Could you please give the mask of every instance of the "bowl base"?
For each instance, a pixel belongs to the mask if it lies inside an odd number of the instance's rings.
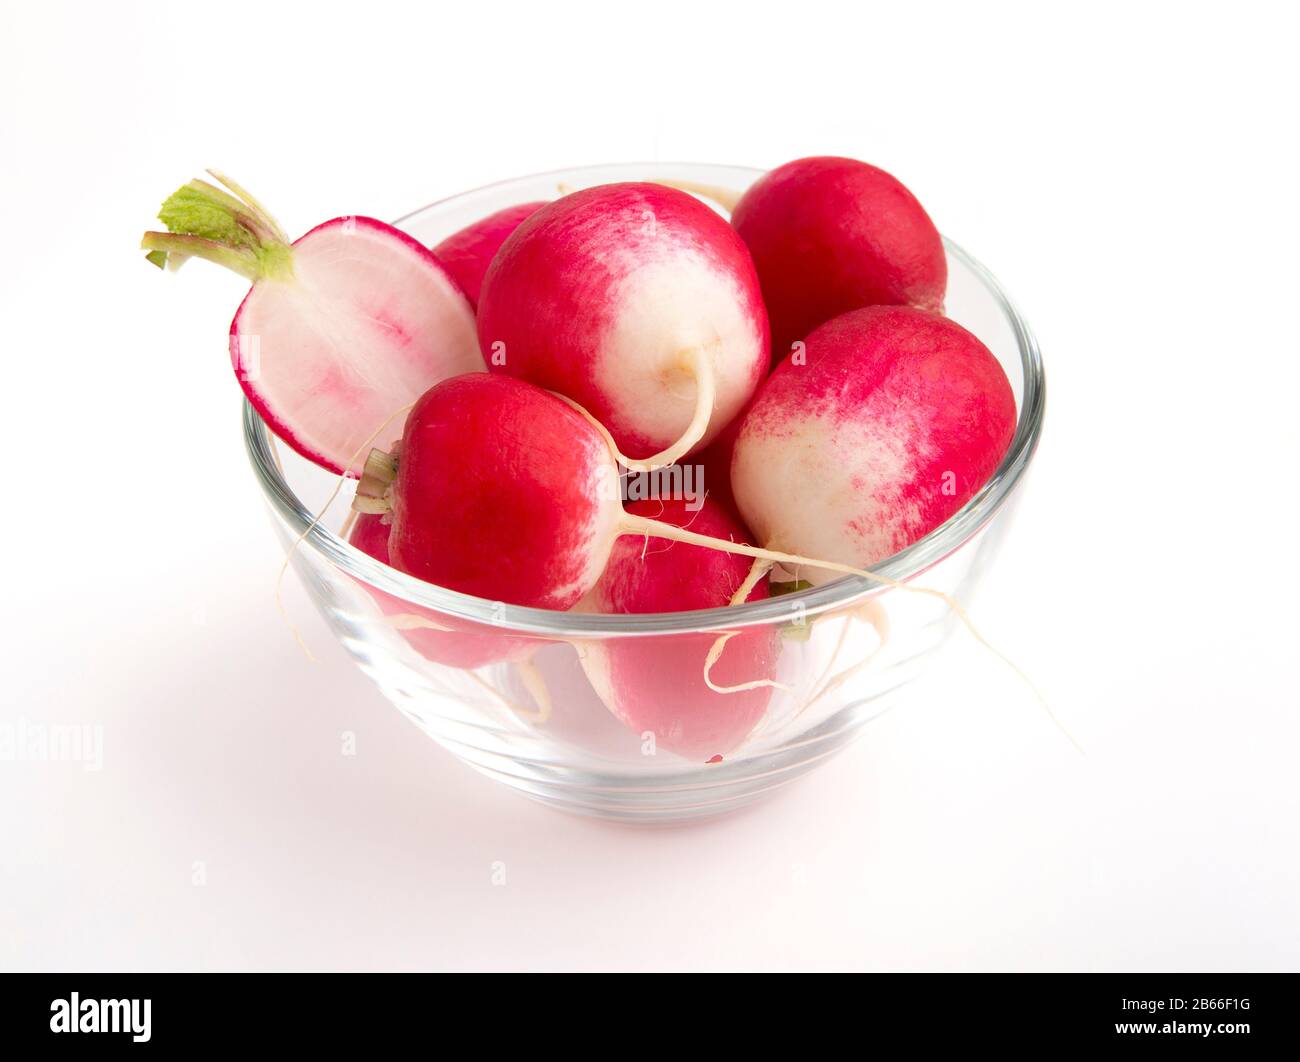
[[[626,775],[609,775],[526,763],[477,748],[469,748],[445,735],[431,734],[438,743],[479,772],[518,791],[529,799],[561,811],[606,821],[651,826],[696,822],[727,815],[770,797],[835,755],[858,737],[865,725],[883,714],[890,702],[873,697],[847,706],[804,736],[800,743],[734,761],[702,766],[688,773],[647,777],[632,784]]]

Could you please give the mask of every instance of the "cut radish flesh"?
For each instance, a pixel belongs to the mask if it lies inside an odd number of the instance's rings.
[[[456,232],[433,247],[433,253],[459,285],[473,305],[477,307],[484,277],[493,258],[506,239],[524,220],[542,206],[545,202],[532,202],[504,208]]]
[[[237,186],[227,183],[234,195],[197,180],[171,196],[159,214],[170,232],[147,233],[142,243],[156,264],[200,256],[232,269],[254,281],[229,329],[231,359],[244,392],[271,429],[302,455],[334,472],[359,472],[368,445],[384,446],[401,436],[404,409],[437,380],[485,368],[476,340],[473,310],[464,294],[429,250],[401,231],[369,217],[342,217],[323,223],[289,246],[278,225]]]
[[[753,264],[742,241],[722,217],[685,192],[652,184],[610,184],[570,194],[537,210],[505,241],[485,276],[479,306],[479,338],[490,371],[521,378],[578,402],[610,431],[624,464],[631,468],[666,465],[704,446],[741,409],[768,369],[768,324]]]

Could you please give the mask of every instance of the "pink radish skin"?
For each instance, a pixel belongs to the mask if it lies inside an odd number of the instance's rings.
[[[730,472],[735,443],[744,417],[743,412],[725,427],[708,446],[693,459],[702,469],[703,485],[709,500],[722,504],[729,512],[738,514],[731,485]]]
[[[859,161],[835,157],[811,157],[790,162],[765,174],[746,191],[732,211],[732,222],[752,253],[771,320],[773,359],[779,362],[817,326],[843,313],[869,305],[908,305],[941,312],[947,283],[947,263],[940,234],[916,198],[889,173]]]
[[[556,396],[514,378],[492,374],[468,374],[436,385],[418,401],[408,417],[392,493],[391,561],[398,569],[440,586],[503,603],[567,610],[593,586],[602,571],[622,515],[616,470],[603,437],[582,415]]]
[[[590,681],[612,713],[635,733],[653,732],[657,746],[701,763],[728,753],[741,744],[766,711],[774,690],[769,686],[723,694],[710,689],[703,678],[716,633],[589,641],[579,646],[579,656]],[[725,607],[750,570],[748,558],[658,538],[624,537],[615,544],[605,571],[589,598],[596,611],[611,613],[645,613]],[[745,629],[730,640],[709,673],[713,684],[723,687],[774,679],[780,639],[771,626]],[[729,541],[745,541],[746,530],[718,504],[708,500],[695,513],[682,501],[643,501],[629,504],[628,512]],[[767,598],[767,583],[760,582],[746,600]]]
[[[473,306],[477,307],[484,277],[493,258],[506,239],[525,219],[545,204],[541,202],[531,202],[504,208],[458,231],[433,247],[434,255],[461,288]]]
[[[901,584],[833,559],[783,551],[800,545],[790,533],[785,548],[758,547],[702,534],[623,510],[614,451],[603,431],[563,398],[510,376],[476,373],[450,379],[431,388],[412,408],[396,459],[396,468],[383,483],[369,472],[370,465],[391,467],[395,458],[374,453],[353,505],[358,511],[393,513],[389,545],[392,566],[438,586],[504,603],[559,610],[571,608],[592,590],[604,569],[619,535],[650,536],[779,563],[789,570],[807,566],[860,575],[891,585]],[[842,493],[835,470],[819,465],[802,468],[776,461],[763,489],[778,502],[806,487],[785,481],[788,474],[805,475]],[[733,461],[733,488],[744,513],[747,502],[737,476],[757,402],[743,425]],[[822,528],[802,527],[797,517],[788,525],[809,541],[819,541]],[[942,318],[919,316],[956,329],[978,346],[978,341]],[[841,379],[839,391],[851,398],[856,389]],[[784,419],[798,422],[798,412],[787,408]],[[916,592],[932,594],[952,603],[945,594],[918,588]],[[958,390],[950,387],[946,397],[958,400]],[[821,397],[835,402],[833,389]]]
[[[732,488],[741,514],[762,545],[866,569],[916,541],[955,514],[990,477],[1007,451],[1015,429],[1016,409],[1012,390],[998,361],[974,335],[945,317],[909,308],[876,306],[841,315],[812,332],[806,340],[806,365],[788,357],[765,383],[741,423],[731,466]],[[817,569],[799,573],[816,586],[835,576]]]
[[[478,335],[490,371],[523,379],[578,402],[609,430],[629,466],[669,463],[703,447],[741,410],[769,367],[768,323],[753,264],[743,242],[721,217],[689,194],[653,184],[624,183],[601,186],[570,194],[537,210],[506,240],[488,270],[479,302]]]
[[[474,669],[494,663],[519,660],[527,657],[543,645],[541,641],[505,635],[486,626],[475,624],[415,605],[375,588],[366,586],[384,615],[403,619],[402,636],[426,659],[454,668]],[[388,547],[390,528],[379,514],[359,514],[349,538],[350,543],[362,552],[386,565],[390,563]]]
[[[277,224],[240,188],[226,181],[235,196],[197,180],[170,197],[159,216],[173,231],[147,234],[142,243],[157,263],[163,255],[174,265],[191,256],[203,257],[233,269],[254,282],[230,325],[230,357],[246,396],[271,429],[300,454],[333,472],[361,471],[368,442],[382,447],[401,436],[402,410],[439,379],[485,368],[478,348],[472,307],[451,276],[425,246],[386,223],[367,217],[342,217],[321,224],[290,245]]]

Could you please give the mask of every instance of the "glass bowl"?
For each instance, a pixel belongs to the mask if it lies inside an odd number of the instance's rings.
[[[279,535],[317,608],[365,673],[421,730],[477,770],[555,808],[638,823],[682,820],[724,813],[778,790],[843,748],[928,666],[956,621],[941,600],[888,588],[857,577],[735,608],[663,614],[595,615],[530,609],[470,597],[410,578],[356,550],[341,537],[353,484],[326,508],[338,480],[277,442],[252,407],[244,405],[246,447]],[[980,337],[1003,364],[1017,399],[1018,425],[1008,454],[988,483],[946,524],[872,569],[883,576],[940,589],[968,605],[1001,540],[1041,432],[1045,394],[1041,358],[1029,328],[988,271],[948,240],[948,314]],[[442,200],[395,223],[426,245],[499,208],[612,181],[658,179],[742,190],[762,171],[728,166],[648,163],[577,168],[511,180]],[[780,689],[717,694],[704,685],[702,659],[718,636],[729,631],[730,670],[715,664],[714,681],[740,684],[746,662],[774,660]]]

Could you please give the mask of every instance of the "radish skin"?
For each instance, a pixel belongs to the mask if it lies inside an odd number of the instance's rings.
[[[622,509],[618,481],[618,466],[608,441],[589,416],[568,401],[517,379],[495,374],[467,374],[432,387],[415,405],[408,416],[394,479],[378,497],[365,498],[366,511],[391,510],[390,559],[394,567],[439,586],[508,604],[563,610],[573,607],[594,588],[620,535],[661,538],[731,554],[779,563],[794,572],[805,566],[846,574],[944,600],[986,647],[958,602],[940,591],[912,586],[851,564],[766,548],[700,533]],[[776,480],[767,488],[778,493],[789,486]],[[747,437],[743,428],[736,459]]]
[[[587,676],[610,711],[635,733],[653,732],[657,746],[700,763],[728,753],[741,744],[768,709],[773,689],[780,640],[774,627],[755,627],[723,635],[727,649],[721,660],[712,652],[717,635],[709,633],[640,638],[612,638],[581,643],[578,652]],[[597,611],[608,613],[646,613],[721,607],[728,603],[750,567],[744,558],[654,537],[643,540],[622,537],[614,546],[607,565],[589,600]],[[744,540],[746,529],[720,505],[708,500],[695,512],[682,500],[632,502],[628,512],[674,526],[687,526],[717,538]],[[746,599],[756,601],[767,597],[766,583],[751,587]]]
[[[253,281],[230,326],[230,356],[239,382],[251,404],[279,437],[308,459],[336,473],[360,471],[348,463],[375,427],[393,410],[409,404],[437,380],[486,368],[477,346],[473,310],[460,288],[429,250],[404,233],[376,219],[350,216],[324,222],[290,245],[279,226],[244,190],[229,182],[234,195],[198,179],[178,190],[165,202],[159,216],[170,231],[146,233],[141,244],[154,264],[176,264],[198,256],[230,269]],[[380,445],[400,437],[402,424],[398,420]]]
[[[503,243],[525,219],[545,204],[540,201],[507,207],[477,221],[446,238],[432,248],[433,254],[462,289],[472,305],[477,308],[484,277],[492,260]]]
[[[506,240],[486,273],[479,304],[479,338],[491,372],[515,376],[578,402],[609,430],[624,466],[637,470],[669,464],[703,447],[738,413],[761,380],[769,365],[767,316],[749,252],[725,220],[688,194],[653,184],[623,183],[577,191],[534,212]]]
[[[543,643],[537,640],[507,635],[490,627],[451,617],[413,604],[367,585],[367,589],[390,624],[425,658],[437,663],[460,669],[474,669],[494,663],[520,660],[531,656]],[[362,552],[383,564],[390,564],[389,547],[390,526],[378,514],[360,514],[354,524],[348,541]]]
[[[567,610],[594,585],[605,565],[622,513],[615,467],[603,438],[577,411],[554,395],[506,375],[469,374],[438,384],[421,397],[408,416],[395,478],[388,494],[392,512],[391,561],[396,568],[436,585],[508,604]]]
[[[887,172],[854,159],[815,156],[790,162],[767,173],[748,188],[733,208],[731,222],[751,251],[771,319],[773,360],[779,362],[817,326],[843,313],[870,305],[908,305],[941,312],[947,283],[947,265],[941,235],[914,195]]]
[[[945,317],[905,307],[872,307],[844,314],[811,333],[803,363],[787,358],[764,384],[741,424],[734,448],[730,482],[742,517],[764,546],[787,549],[856,568],[869,568],[921,538],[956,513],[991,476],[1005,454],[1015,431],[1016,411],[1012,390],[998,361],[974,335]],[[804,576],[816,586],[833,577],[825,569]]]

